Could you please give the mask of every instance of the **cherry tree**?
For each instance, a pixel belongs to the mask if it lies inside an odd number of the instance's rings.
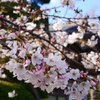
[[[93,89],[97,91],[96,86],[96,84],[99,82],[92,76],[96,75],[95,76],[99,75],[100,65],[100,58],[99,54],[100,42],[99,36],[100,38],[100,24],[99,22],[100,18],[99,16],[95,17],[92,17],[88,15],[84,16],[81,10],[75,8],[75,0],[60,0],[61,4],[60,8],[61,7],[67,6],[69,10],[73,10],[76,15],[76,16],[71,18],[65,17],[67,16],[62,17],[55,15],[50,15],[49,12],[54,9],[55,13],[59,13],[58,8],[60,7],[46,8],[39,8],[39,6],[34,5],[37,3],[31,3],[30,4],[31,0],[0,0],[0,56],[1,60],[0,62],[1,66],[0,69],[1,77],[5,77],[2,74],[2,69],[4,68],[8,70],[13,73],[13,77],[17,77],[18,80],[23,80],[27,83],[31,83],[34,87],[35,88],[39,87],[40,89],[44,91],[45,90],[49,93],[53,91],[55,88],[59,88],[63,90],[64,90],[64,94],[68,95],[72,98],[81,100],[85,97],[84,96],[88,95],[90,89]],[[64,27],[70,24],[71,25],[73,24],[77,26],[77,31],[69,30],[63,30],[63,26]],[[56,21],[52,25],[53,31],[48,28],[49,24],[47,20],[49,18],[51,18]],[[7,60],[5,59],[8,58]]]

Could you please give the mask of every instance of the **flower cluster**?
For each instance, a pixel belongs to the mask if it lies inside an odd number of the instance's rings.
[[[10,71],[13,75],[13,77],[17,77],[18,80],[23,80],[27,83],[32,83],[35,88],[38,87],[42,89],[40,90],[45,90],[49,93],[53,91],[55,88],[59,88],[63,90],[64,90],[64,94],[69,95],[71,98],[76,99],[82,100],[84,96],[86,96],[91,88],[95,90],[96,85],[98,81],[92,77],[89,76],[90,72],[87,72],[87,69],[94,69],[95,71],[99,70],[100,64],[100,60],[98,51],[99,51],[96,47],[99,43],[100,33],[99,28],[100,30],[100,26],[99,23],[93,22],[91,24],[91,21],[87,19],[89,17],[77,17],[73,19],[67,18],[67,20],[63,21],[62,19],[58,20],[53,24],[52,25],[53,31],[49,30],[48,26],[48,23],[46,23],[47,19],[51,16],[53,19],[53,16],[46,13],[51,10],[49,9],[42,9],[42,8],[37,10],[32,8],[33,6],[30,4],[22,3],[22,1],[17,5],[17,0],[13,1],[16,2],[16,6],[11,7],[13,16],[7,14],[6,7],[10,7],[11,6],[6,6],[4,5],[0,6],[0,19],[0,44],[1,42],[0,49],[0,67],[1,65],[0,72],[0,77],[1,75],[3,79],[4,78],[2,68],[5,68]],[[75,1],[73,0],[61,0],[61,5],[63,6],[68,5],[69,9],[73,9],[75,6]],[[72,30],[64,31],[64,27],[69,24],[67,23],[72,23],[70,24],[76,23],[77,27],[76,31]],[[7,94],[10,98],[16,96],[15,90],[11,92]],[[0,2],[12,1],[12,0],[1,0]],[[78,15],[79,14],[80,14],[78,10],[74,9]],[[82,66],[85,71],[80,71],[82,70],[80,66]],[[54,16],[55,20],[57,18],[56,17],[60,18],[59,16]],[[54,9],[56,13],[57,12],[56,8],[51,8]],[[5,58],[9,58],[6,61]],[[5,60],[5,63],[1,61]],[[39,1],[41,0],[37,0],[37,2]],[[89,48],[89,50],[86,49]],[[31,0],[26,0],[29,1]],[[8,11],[9,13],[9,8]],[[62,17],[65,18],[67,17]]]
[[[99,57],[98,53],[96,53],[92,51],[88,54],[85,53],[81,55],[85,57],[82,58],[82,62],[85,68],[90,69],[94,69],[99,70],[100,68],[100,64]]]
[[[38,48],[37,51],[32,54],[31,59],[32,60],[28,59],[25,58],[26,54],[26,50],[23,50],[22,54],[20,53],[19,52],[19,56],[24,59],[22,61],[18,61],[18,59],[16,58],[10,59],[9,63],[8,61],[5,67],[7,69],[11,72],[13,72],[14,77],[17,77],[18,80],[25,80],[25,82],[30,83],[31,83],[35,86],[33,87],[39,87],[43,90],[45,90],[49,93],[53,91],[55,87],[56,88],[60,88],[64,90],[65,92],[65,94],[70,94],[70,95],[72,98],[81,99],[86,95],[88,94],[88,90],[92,87],[96,85],[96,83],[93,79],[88,77],[88,73],[84,73],[79,71],[79,69],[70,69],[68,68],[68,64],[66,64],[65,60],[62,60],[62,58],[58,53],[52,54],[54,53],[51,53],[47,56],[44,57],[42,53],[40,48]],[[81,77],[82,79],[86,78],[87,76],[88,78],[88,80],[87,81],[83,81],[79,84]],[[72,88],[68,89],[66,89],[70,86]],[[91,84],[94,82],[95,84]],[[72,82],[72,86],[71,84]]]
[[[73,43],[78,42],[78,40],[83,38],[84,37],[84,33],[73,32],[72,34],[68,34],[68,33],[64,31],[61,32],[59,31],[58,31],[54,33],[53,31],[52,35],[53,37],[57,42],[57,43],[61,44],[66,47],[68,44],[75,44]],[[90,45],[90,46],[93,45],[93,46],[96,45],[97,43],[98,42],[94,40],[94,45],[93,44],[92,42]],[[90,39],[89,38],[89,40],[90,40]],[[88,43],[87,44],[88,46]]]
[[[69,9],[74,9],[75,7],[75,1],[73,0],[60,0],[61,2],[62,7],[67,6],[65,5],[69,6]]]
[[[59,20],[55,23],[53,25],[53,29],[56,30],[62,30],[63,28],[66,24],[65,22],[60,19],[61,20]]]
[[[95,36],[92,36],[90,40],[89,38],[86,44],[87,45],[90,47],[94,47],[98,42],[98,39],[95,39]]]

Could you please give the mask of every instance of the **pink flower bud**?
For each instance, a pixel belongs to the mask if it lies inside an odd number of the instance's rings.
[[[87,71],[85,74],[84,72],[84,77],[87,77],[88,73]]]
[[[72,89],[75,89],[76,85],[76,81],[74,81],[72,87]]]
[[[3,18],[4,16],[5,15],[0,15],[0,18]]]
[[[91,79],[95,82],[98,83],[98,80],[95,79]]]

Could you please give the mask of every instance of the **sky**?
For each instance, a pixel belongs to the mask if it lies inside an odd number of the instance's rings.
[[[93,15],[94,14],[98,16],[100,16],[100,0],[85,0],[84,2],[81,0],[75,0],[76,2],[76,8],[82,9],[84,15],[89,14]],[[47,6],[49,8],[51,8],[55,6],[55,7],[60,6],[60,0],[50,0],[52,1],[48,4],[43,5],[42,7]],[[58,14],[63,17],[65,14],[67,7],[62,8],[64,9],[59,8],[60,11],[61,9],[61,13]],[[73,12],[69,10],[69,12],[67,9],[67,14],[66,15],[67,17],[71,17],[72,16],[73,17],[74,16]],[[51,15],[55,13],[52,11],[48,13],[51,14]],[[51,21],[50,19],[49,21]]]

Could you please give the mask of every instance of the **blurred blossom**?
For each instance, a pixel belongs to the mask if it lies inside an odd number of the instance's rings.
[[[8,92],[8,96],[9,98],[13,98],[18,95],[15,91],[14,89],[12,92]]]

